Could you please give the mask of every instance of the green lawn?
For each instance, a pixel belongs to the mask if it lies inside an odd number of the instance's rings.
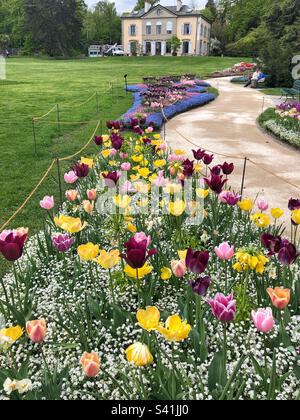
[[[267,95],[278,96],[282,97],[282,88],[266,88],[268,89],[263,89],[262,92]]]
[[[58,135],[58,128],[56,123],[57,113],[53,111],[45,120],[49,123],[41,122],[36,125],[37,145],[37,157],[34,153],[34,146],[32,130],[32,116],[41,116],[58,103],[61,121],[81,121],[102,119],[104,123],[108,119],[115,119],[127,110],[131,103],[131,95],[126,95],[122,88],[124,74],[127,73],[129,82],[139,82],[143,76],[189,73],[193,73],[205,78],[210,72],[230,67],[235,63],[241,61],[241,58],[189,57],[155,57],[123,58],[114,58],[61,61],[28,58],[8,59],[7,64],[7,81],[0,81],[0,153],[1,157],[0,176],[1,184],[0,227],[20,205],[39,180],[53,158],[71,154],[76,151],[87,141],[94,129],[95,122],[79,126],[74,124],[61,126],[61,136]],[[44,185],[9,227],[14,227],[26,225],[34,232],[42,226],[44,214],[39,208],[38,201],[46,194],[58,196],[57,176],[55,167]],[[98,91],[100,112],[97,112],[95,97],[84,106],[77,106]],[[113,79],[117,79],[113,94],[104,92]],[[92,147],[87,151],[90,153],[96,149]],[[66,170],[71,162],[61,169]]]

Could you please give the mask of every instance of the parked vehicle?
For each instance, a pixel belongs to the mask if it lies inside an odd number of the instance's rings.
[[[125,54],[125,53],[122,47],[115,44],[115,45],[109,48],[105,53],[106,56],[124,56]]]

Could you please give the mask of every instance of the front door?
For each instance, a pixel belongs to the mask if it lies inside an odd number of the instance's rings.
[[[162,43],[160,42],[156,42],[156,55],[161,56],[162,52]]]
[[[184,55],[188,55],[189,53],[189,43],[188,41],[184,41],[183,44],[183,53]]]

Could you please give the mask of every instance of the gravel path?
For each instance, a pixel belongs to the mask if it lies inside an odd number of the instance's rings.
[[[226,161],[235,163],[236,167],[235,173],[231,177],[230,183],[236,191],[240,190],[245,156],[250,159],[247,163],[246,177],[244,195],[255,198],[257,195],[269,201],[272,206],[287,209],[287,203],[290,197],[300,198],[300,153],[263,132],[256,123],[256,119],[262,111],[278,102],[278,98],[266,96],[262,92],[230,83],[230,78],[208,80],[213,86],[219,89],[220,95],[215,101],[204,107],[196,109],[180,115],[171,120],[166,127],[166,139],[173,148],[182,148],[188,150],[197,147],[212,150],[216,156],[216,164]],[[285,215],[286,221],[290,222],[288,210]],[[222,154],[230,157],[223,157],[216,154]],[[179,133],[186,137],[189,141],[183,138]],[[257,165],[250,162],[254,161]]]

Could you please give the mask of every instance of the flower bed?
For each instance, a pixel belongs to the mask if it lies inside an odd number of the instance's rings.
[[[13,264],[13,271],[1,279],[0,382],[0,399],[93,399],[213,400],[299,399],[300,359],[300,276],[298,227],[300,223],[300,200],[290,199],[289,209],[293,223],[291,238],[285,238],[281,219],[285,210],[270,207],[268,203],[241,196],[229,189],[229,180],[234,172],[234,164],[214,165],[214,157],[203,150],[193,150],[193,161],[181,150],[170,150],[159,135],[153,133],[152,126],[144,130],[136,125],[126,138],[119,132],[120,122],[109,122],[110,135],[95,137],[98,153],[92,158],[81,158],[63,178],[69,186],[63,208],[56,214],[53,197],[46,197],[39,202],[45,210],[45,230],[28,241],[28,230],[24,228],[0,233],[0,253]]]
[[[283,103],[277,106],[275,109],[271,108],[266,111],[260,116],[259,121],[260,125],[265,129],[277,137],[281,140],[285,141],[298,148],[300,147],[300,103],[292,101],[293,102]]]
[[[249,75],[252,71],[253,74],[255,67],[258,66],[254,63],[241,62],[234,65],[232,68],[226,69],[222,71],[213,72],[209,77],[216,78],[220,77],[239,76]]]
[[[197,79],[183,78],[165,78],[150,78],[145,79],[148,84],[140,84],[128,86],[127,90],[133,93],[134,102],[132,106],[121,118],[125,127],[131,127],[131,119],[142,118],[146,127],[152,124],[156,129],[160,129],[163,125],[165,120],[162,111],[163,108],[165,116],[169,119],[180,113],[185,112],[190,109],[205,105],[216,98],[213,94],[207,93],[207,89],[211,85]]]

